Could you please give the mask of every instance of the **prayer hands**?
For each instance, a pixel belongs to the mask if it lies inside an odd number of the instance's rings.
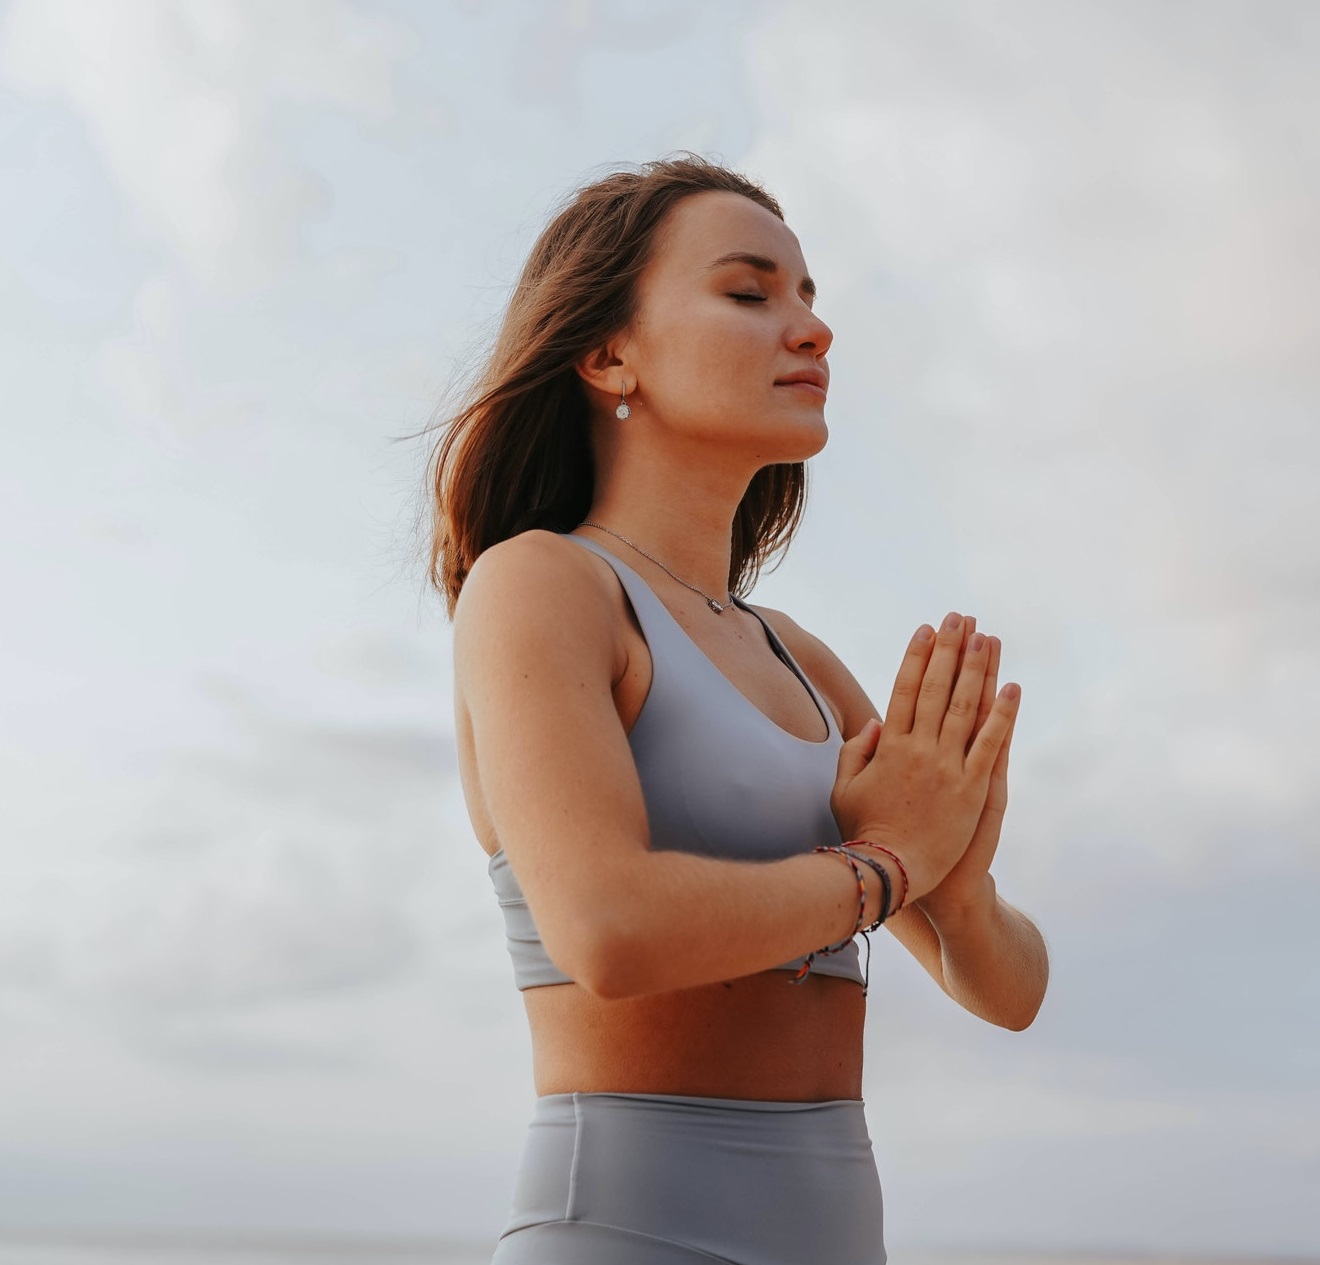
[[[956,912],[988,899],[993,900],[994,886],[989,877],[990,866],[996,852],[1008,799],[1007,778],[1010,746],[1017,714],[1016,710],[1009,722],[1008,731],[991,771],[986,801],[977,825],[967,849],[940,883],[921,899],[922,905],[933,913],[945,910]],[[973,731],[973,740],[990,714],[996,695],[1002,645],[999,637],[988,637],[990,654]],[[964,622],[964,637],[958,660],[960,670],[969,639],[975,634],[975,617],[969,615]]]
[[[870,722],[843,747],[831,806],[844,839],[869,839],[893,848],[903,860],[910,879],[909,900],[931,897],[926,909],[959,908],[983,899],[994,889],[988,875],[1006,802],[1006,765],[1002,753],[1017,710],[1020,691],[1014,685],[997,694],[999,643],[974,632],[974,621],[952,612],[937,632],[924,625],[909,644],[895,682],[885,723]],[[990,786],[995,769],[999,772],[993,796]]]

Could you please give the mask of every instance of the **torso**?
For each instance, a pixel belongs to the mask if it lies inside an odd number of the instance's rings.
[[[865,1004],[860,987],[850,979],[814,975],[789,988],[783,971],[770,970],[735,980],[622,1000],[603,1000],[574,983],[525,989],[522,993],[532,1036],[536,1093],[615,1091],[797,1101],[860,1098]],[[821,740],[826,725],[817,707],[790,669],[777,658],[754,615],[734,608],[715,618],[695,595],[651,569],[645,576],[671,613],[729,681],[773,723],[804,740]],[[617,605],[618,640],[612,696],[625,733],[635,724],[651,685],[651,659],[647,644],[615,575],[603,559],[593,558]],[[457,746],[473,829],[487,855],[493,855],[500,846],[484,802],[459,680]],[[799,657],[783,630],[775,626],[791,655]],[[812,682],[838,716],[821,682]]]

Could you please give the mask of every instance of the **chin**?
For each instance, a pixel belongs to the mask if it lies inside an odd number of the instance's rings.
[[[829,432],[822,410],[810,425],[804,425],[802,419],[795,419],[790,428],[779,432],[775,438],[774,447],[782,450],[790,448],[792,453],[775,459],[782,462],[795,462],[804,461],[817,454],[825,447]]]

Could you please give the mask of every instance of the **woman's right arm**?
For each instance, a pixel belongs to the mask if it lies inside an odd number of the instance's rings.
[[[672,990],[758,973],[848,937],[857,923],[857,887],[852,869],[838,856],[810,852],[776,861],[725,860],[672,850],[650,851],[645,802],[632,753],[613,701],[616,616],[588,560],[547,533],[532,531],[494,546],[479,557],[465,582],[455,613],[455,668],[468,714],[485,805],[552,961],[571,978],[601,997],[616,998]],[[931,890],[965,852],[986,798],[991,769],[1018,703],[1003,692],[971,742],[988,656],[984,648],[960,658],[961,624],[911,641],[900,668],[883,733],[869,725],[842,746],[831,806],[844,839],[863,837],[888,846],[902,858],[911,881],[909,901]],[[866,923],[875,919],[881,897],[879,878],[864,866]]]
[[[857,920],[857,879],[840,857],[813,853],[767,862],[727,860],[668,850],[650,851],[645,803],[635,764],[612,694],[616,655],[615,615],[589,559],[534,530],[500,543],[481,554],[465,581],[454,617],[455,694],[467,708],[485,805],[552,961],[571,978],[600,997],[615,998],[683,988],[763,971],[848,936]],[[878,896],[878,880],[867,869],[869,922]]]

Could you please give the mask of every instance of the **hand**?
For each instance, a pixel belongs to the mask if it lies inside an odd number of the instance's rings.
[[[909,876],[908,900],[917,899],[936,887],[967,849],[985,804],[992,769],[1017,708],[1017,690],[1010,687],[992,701],[989,715],[974,736],[990,651],[988,639],[963,653],[966,621],[954,613],[937,634],[924,625],[912,639],[895,682],[885,725],[872,722],[842,748],[831,806],[844,839],[866,837],[892,848],[903,860]]]
[[[993,886],[989,879],[989,869],[997,848],[1008,800],[1007,776],[1010,747],[1016,720],[1015,713],[991,771],[985,804],[967,849],[937,886],[920,899],[923,906],[930,912],[967,909],[993,895]],[[978,733],[992,712],[996,692],[1002,645],[998,637],[989,637],[990,653],[973,734]],[[974,629],[975,620],[969,617],[963,648]]]

